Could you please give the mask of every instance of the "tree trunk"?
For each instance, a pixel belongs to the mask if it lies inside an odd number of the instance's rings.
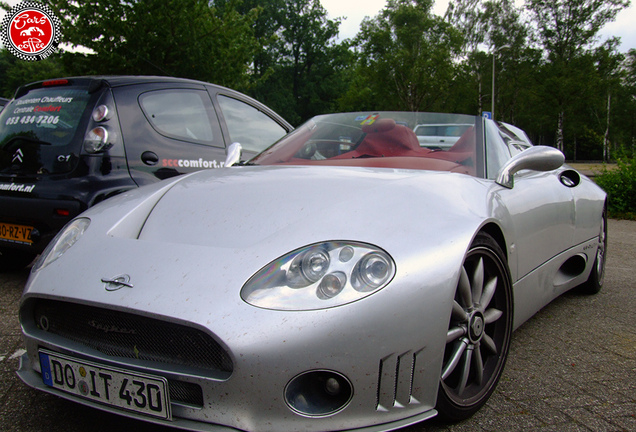
[[[559,113],[558,117],[558,121],[557,132],[556,141],[557,149],[563,152],[564,151],[563,140],[563,130],[564,116],[564,112],[562,109]]]
[[[606,129],[604,134],[603,147],[603,162],[609,162],[609,135],[610,113],[611,95],[608,91],[607,108],[607,112]]]
[[[478,110],[479,116],[481,116],[483,111],[482,110],[482,85],[481,74],[479,73],[477,74],[478,82]]]

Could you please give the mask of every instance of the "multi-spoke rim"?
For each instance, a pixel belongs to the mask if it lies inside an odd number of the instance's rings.
[[[478,247],[470,251],[462,268],[454,300],[449,328],[447,336],[441,380],[442,386],[446,394],[455,404],[466,407],[480,403],[496,382],[505,361],[511,330],[511,308],[509,282],[502,262],[494,252],[485,247]]]

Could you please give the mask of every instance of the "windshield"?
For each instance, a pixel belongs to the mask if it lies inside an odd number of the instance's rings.
[[[285,164],[290,165],[317,165],[377,167],[447,171],[476,175],[477,140],[476,127],[479,117],[453,114],[389,112],[361,113],[326,114],[313,118],[250,161],[254,164],[263,165]],[[449,134],[430,136],[421,132],[432,129],[449,131]]]

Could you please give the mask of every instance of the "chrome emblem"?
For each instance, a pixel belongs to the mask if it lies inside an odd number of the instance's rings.
[[[130,276],[126,274],[122,274],[111,279],[102,278],[101,280],[105,285],[105,289],[108,291],[115,291],[121,289],[122,287],[133,288],[133,284],[130,283]]]
[[[21,150],[22,149],[17,149],[13,156],[12,163],[17,161],[21,163],[23,163],[23,156],[24,156]]]

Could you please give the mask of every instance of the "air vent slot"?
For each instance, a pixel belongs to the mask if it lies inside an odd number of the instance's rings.
[[[416,351],[408,351],[400,355],[392,354],[380,360],[376,410],[379,411],[388,411],[394,408],[402,408],[408,405],[419,403],[413,394],[415,376],[418,371],[418,358],[423,349]]]
[[[579,254],[572,257],[565,261],[559,269],[555,277],[554,282],[554,286],[559,286],[564,284],[572,280],[580,275],[584,272],[586,266],[587,260],[585,256],[581,254]]]

